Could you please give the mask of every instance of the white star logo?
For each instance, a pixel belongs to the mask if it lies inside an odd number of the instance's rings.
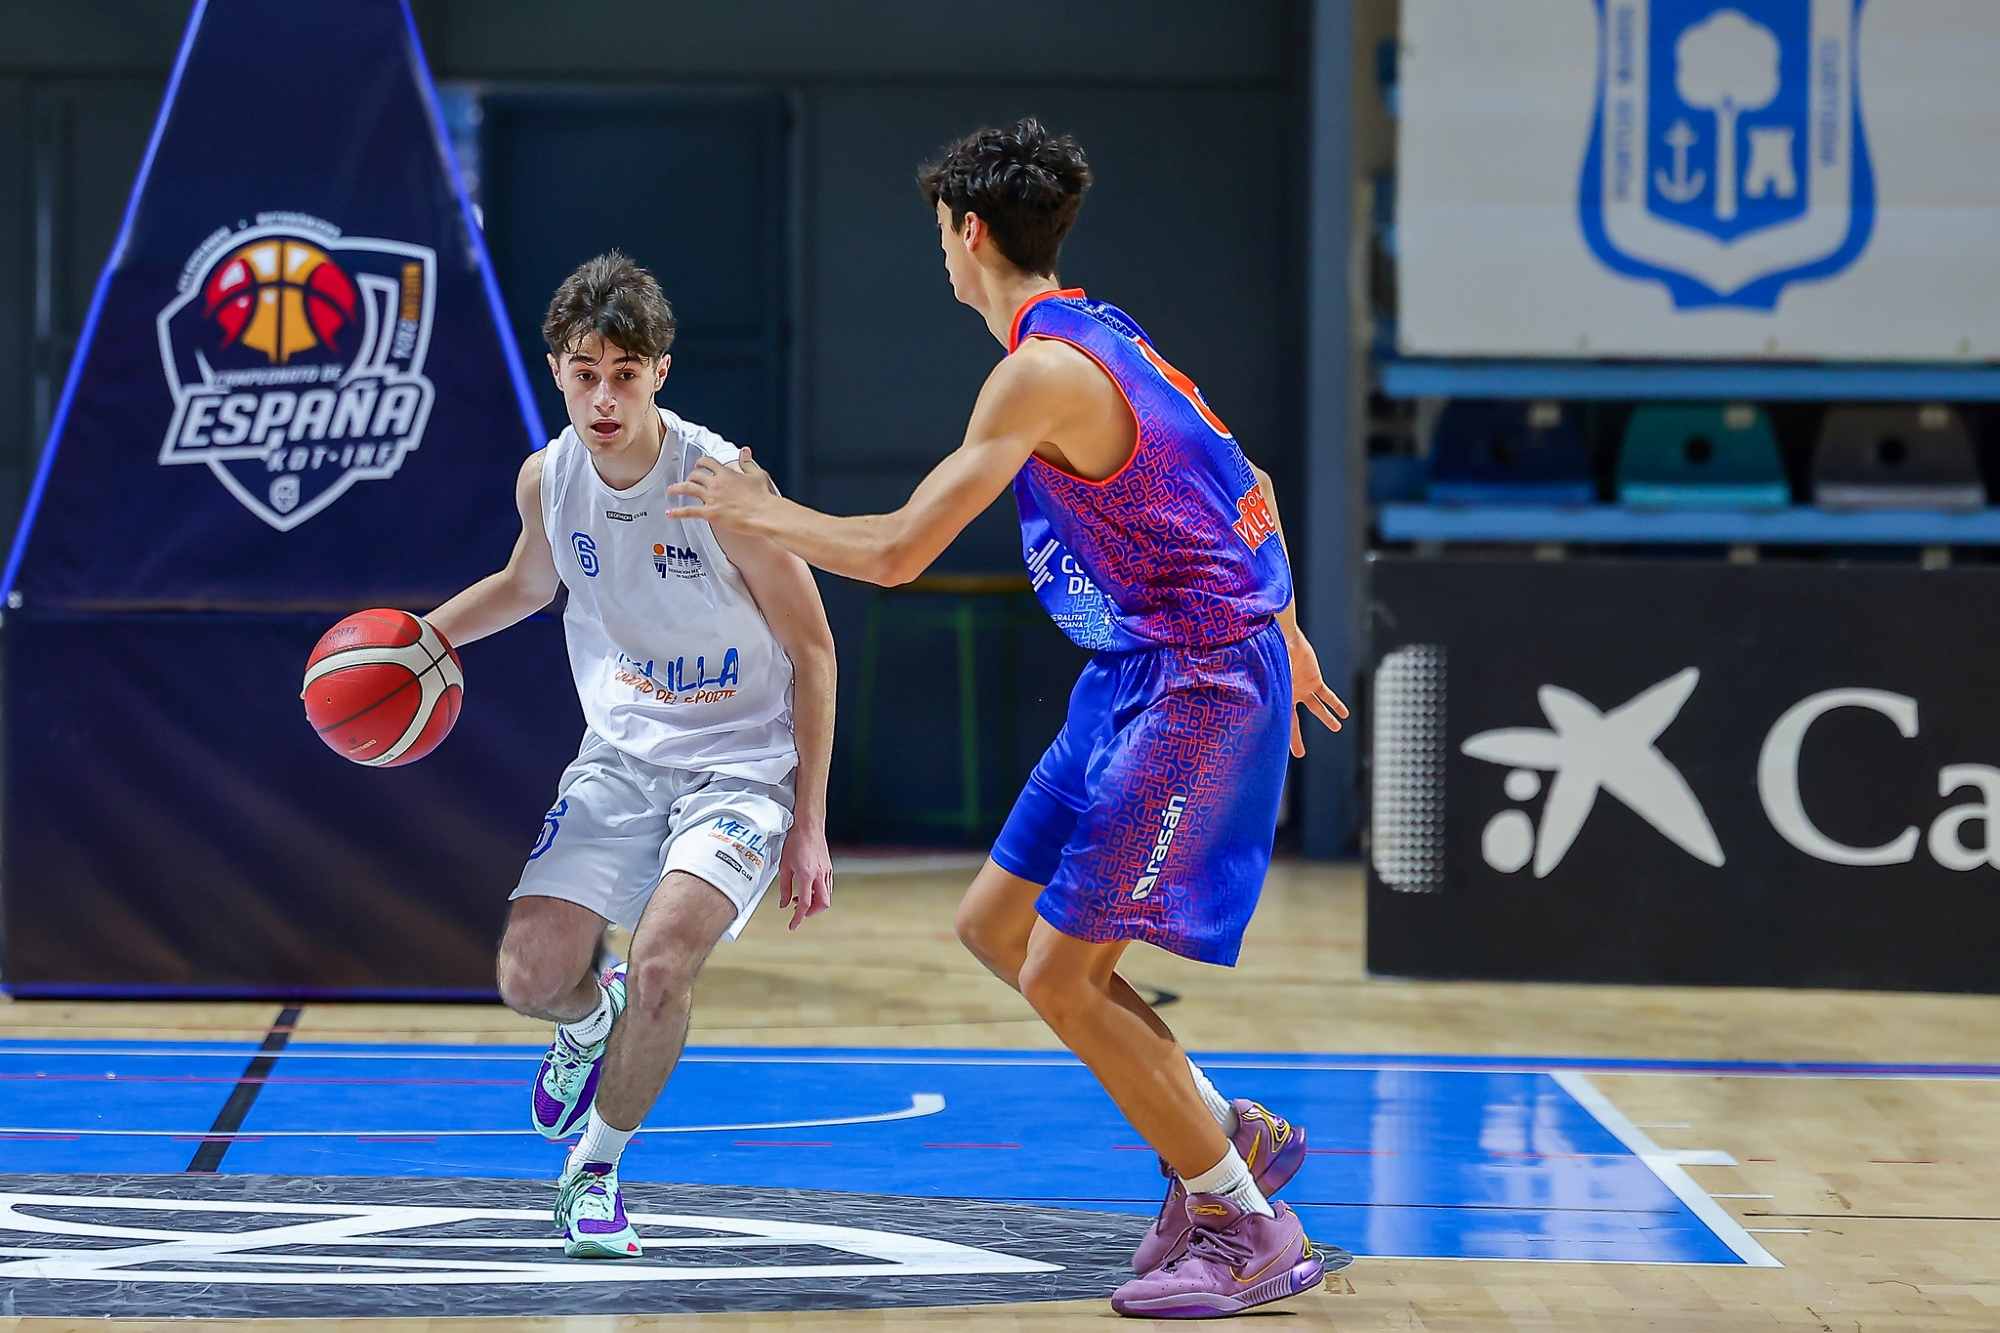
[[[1554,685],[1542,685],[1537,698],[1552,729],[1510,728],[1481,732],[1462,743],[1462,752],[1471,757],[1520,769],[1555,773],[1534,838],[1534,875],[1541,879],[1558,865],[1580,831],[1601,789],[1613,795],[1674,843],[1711,867],[1725,864],[1723,852],[1701,806],[1681,774],[1654,744],[1676,717],[1699,681],[1699,669],[1689,668],[1649,688],[1606,714],[1578,695]],[[1539,784],[1531,774],[1526,774],[1529,796]],[[1525,816],[1512,814],[1526,833]],[[1502,869],[1517,869],[1524,855]]]

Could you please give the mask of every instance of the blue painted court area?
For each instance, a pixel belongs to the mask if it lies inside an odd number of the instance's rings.
[[[1252,1096],[1309,1128],[1309,1162],[1284,1193],[1315,1236],[1366,1255],[1735,1264],[1762,1253],[1723,1216],[1679,1171],[1633,1151],[1629,1124],[1578,1075],[1550,1070],[1231,1054],[1210,1062],[1225,1095]],[[997,1199],[1151,1214],[1164,1188],[1155,1162],[1085,1070],[1066,1055],[960,1051],[708,1049],[691,1052],[623,1163],[625,1179]],[[367,1046],[294,1043],[276,1060],[219,1168],[228,1173],[552,1178],[564,1152],[527,1128],[527,1102],[540,1051],[514,1047]],[[10,1172],[183,1172],[253,1058],[252,1044],[0,1042],[0,1169]]]

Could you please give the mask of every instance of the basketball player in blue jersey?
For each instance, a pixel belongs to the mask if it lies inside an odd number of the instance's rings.
[[[1097,655],[1078,679],[1066,724],[1033,773],[958,912],[959,937],[997,976],[1015,986],[1094,1074],[1164,1162],[1168,1195],[1112,1305],[1123,1314],[1213,1318],[1306,1291],[1349,1255],[1309,1244],[1291,1210],[1268,1199],[1302,1164],[1305,1134],[1250,1100],[1225,1101],[1116,967],[1135,938],[1199,961],[1233,965],[1269,864],[1287,753],[1303,754],[1297,704],[1336,730],[1345,714],[1295,621],[1290,573],[1268,477],[1250,465],[1220,419],[1125,313],[1055,280],[1057,255],[1090,179],[1081,148],[1030,120],[967,137],[921,173],[954,291],[1008,350],[979,394],[964,440],[893,514],[834,518],[777,497],[751,461],[732,471],[705,462],[669,492],[691,498],[712,526],[765,538],[827,571],[888,586],[912,580],[1007,487],[1014,489],[1032,584],[1060,628]]]
[[[657,406],[675,331],[673,314],[654,277],[615,251],[585,263],[557,290],[544,323],[549,366],[565,399],[570,426],[522,465],[516,487],[522,532],[506,567],[446,601],[427,620],[456,646],[509,627],[568,588],[563,628],[587,731],[528,858],[499,951],[500,995],[514,1010],[558,1025],[531,1094],[531,1121],[550,1140],[582,1131],[560,1178],[555,1210],[571,1258],[630,1258],[643,1250],[623,1206],[617,1163],[682,1054],[694,980],[717,941],[735,938],[774,879],[794,925],[829,905],[832,879],[823,822],[834,717],[834,646],[813,576],[802,561],[774,545],[678,513],[664,491],[704,459],[730,467],[739,451],[716,434]],[[609,921],[633,932],[628,966],[600,976],[594,960]]]

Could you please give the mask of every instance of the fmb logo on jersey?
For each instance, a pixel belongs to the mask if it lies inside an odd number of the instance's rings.
[[[1857,52],[1862,0],[1600,0],[1599,96],[1580,187],[1581,226],[1600,261],[1620,273],[1663,281],[1678,309],[1724,305],[1771,312],[1788,283],[1838,274],[1858,259],[1872,231],[1875,202],[1859,94]]]
[[[321,512],[357,481],[391,477],[421,442],[435,393],[422,371],[433,325],[435,251],[399,241],[343,236],[336,225],[301,213],[259,213],[253,226],[218,229],[198,247],[181,272],[177,298],[161,311],[157,324],[162,363],[177,406],[159,455],[161,465],[204,464],[243,505],[273,528],[286,532]]]

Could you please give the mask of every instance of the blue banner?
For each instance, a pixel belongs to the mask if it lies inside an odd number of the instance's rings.
[[[3,584],[11,605],[35,609],[272,608],[382,603],[426,607],[503,563],[517,527],[511,491],[519,459],[543,441],[525,376],[469,203],[463,198],[410,16],[402,0],[203,0],[197,4],[117,242],[94,297]]]

